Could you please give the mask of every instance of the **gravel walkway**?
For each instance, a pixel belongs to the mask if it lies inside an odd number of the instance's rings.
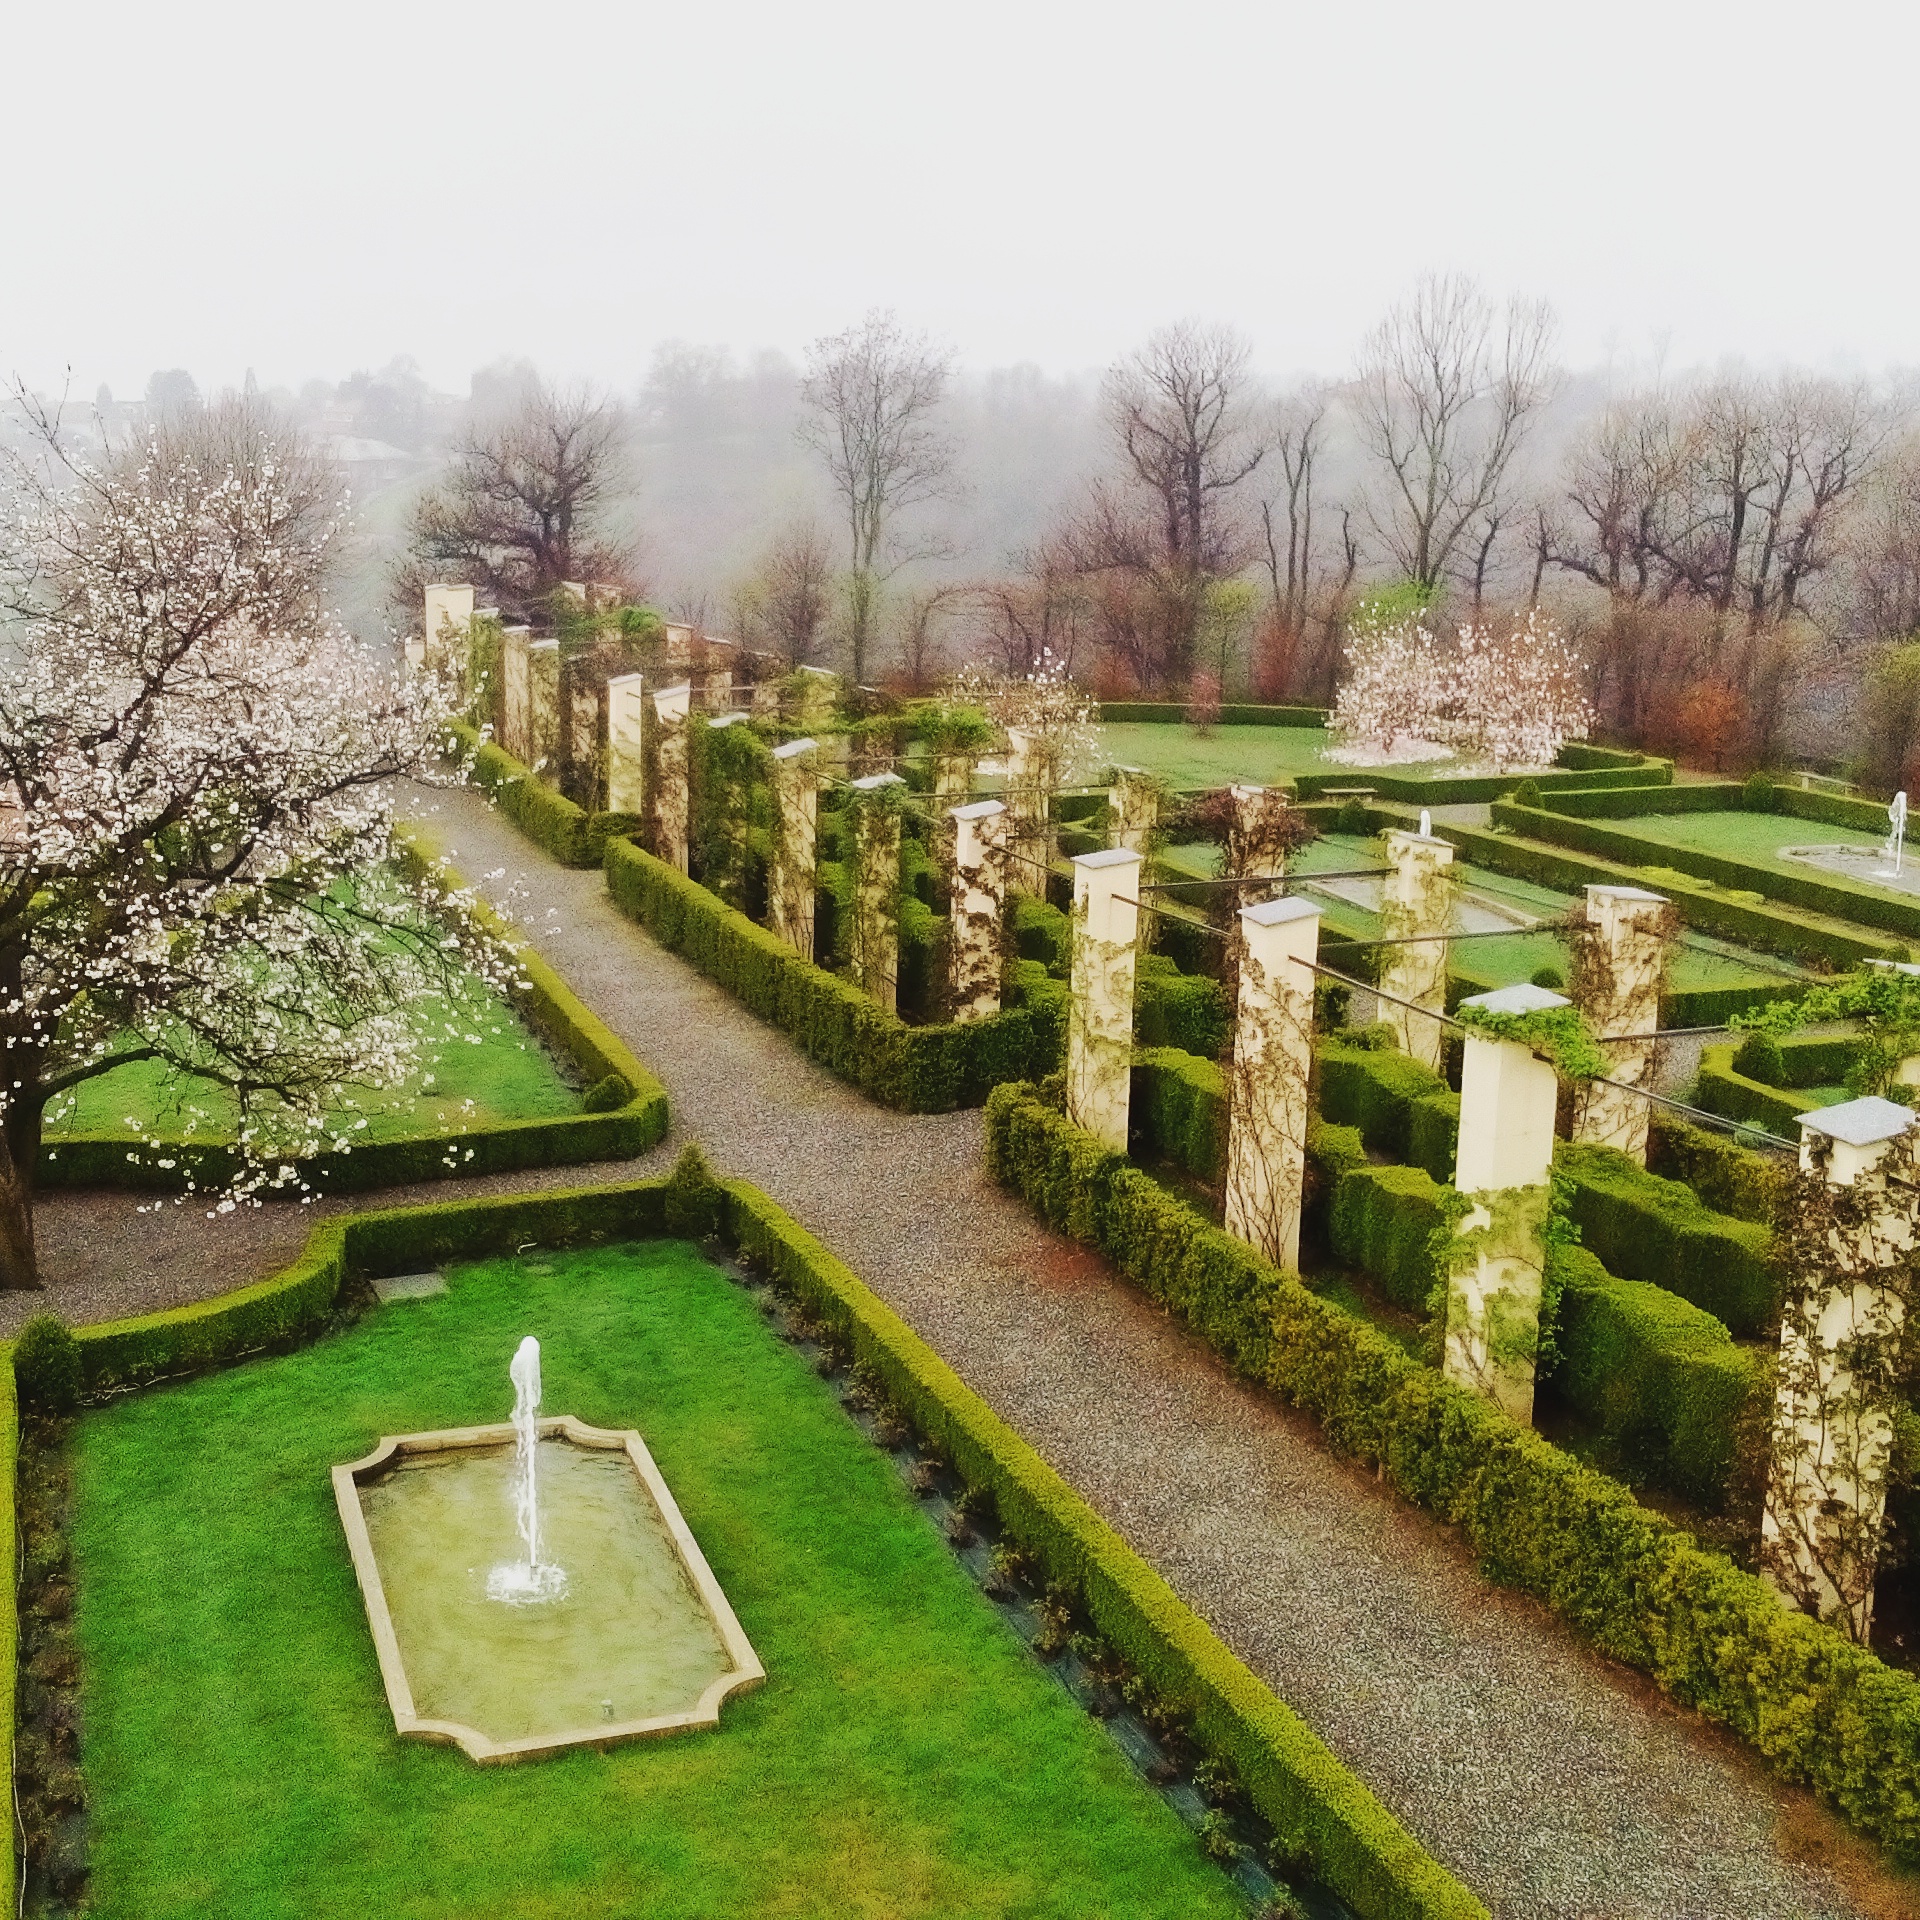
[[[719,1168],[754,1179],[836,1250],[1087,1496],[1502,1920],[1824,1920],[1913,1914],[1920,1900],[1808,1796],[1780,1787],[1735,1743],[1670,1705],[1639,1677],[1600,1659],[1534,1603],[1483,1583],[1454,1539],[1322,1446],[1312,1425],[1229,1375],[1210,1352],[1114,1277],[1094,1254],[1052,1237],[983,1174],[978,1113],[906,1117],[876,1109],[616,914],[596,876],[557,869],[473,795],[435,796],[431,825],[466,874],[498,892],[510,873],[540,950],[670,1087],[679,1138],[698,1137]],[[154,1216],[153,1295],[234,1284],[276,1264],[307,1222],[268,1210],[212,1230],[180,1209]],[[54,1198],[46,1207],[49,1265],[62,1269],[105,1199]],[[84,1296],[62,1273],[61,1304]]]

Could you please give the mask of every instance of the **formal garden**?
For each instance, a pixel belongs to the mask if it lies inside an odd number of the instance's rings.
[[[1671,761],[1596,745],[1552,633],[1461,634],[1424,711],[1386,695],[1437,657],[1417,632],[1359,640],[1342,704],[1203,714],[1099,703],[1051,663],[905,700],[771,661],[582,587],[541,634],[436,585],[380,750],[310,724],[245,885],[228,853],[230,785],[185,756],[164,830],[136,806],[93,841],[27,834],[62,964],[115,990],[48,992],[12,1258],[30,1264],[33,1193],[114,1188],[233,1207],[325,1200],[300,1259],[212,1298],[96,1324],[27,1321],[1,1399],[16,1491],[15,1893],[40,1915],[596,1913],[1488,1915],[1493,1902],[1421,1829],[1432,1803],[1350,1760],[945,1355],[777,1198],[702,1156],[606,1175],[703,1119],[439,853],[438,826],[395,827],[394,779],[481,792],[543,872],[584,877],[617,956],[675,955],[706,987],[705,1021],[759,1025],[887,1116],[948,1116],[1041,1261],[1085,1249],[1319,1450],[1440,1531],[1583,1657],[1631,1670],[1870,1842],[1891,1885],[1920,1859],[1919,1424],[1902,1340],[1915,1251],[1920,913],[1898,882],[1900,809],[1777,781],[1679,780]],[[353,764],[369,791],[316,833],[314,799]],[[339,1206],[345,1194],[436,1180],[429,1204]],[[323,709],[310,658],[280,663],[287,703]],[[60,915],[132,871],[118,913]]]

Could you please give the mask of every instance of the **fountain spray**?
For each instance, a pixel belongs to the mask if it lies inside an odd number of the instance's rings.
[[[517,1526],[525,1549],[524,1562],[506,1562],[490,1570],[487,1589],[489,1598],[519,1604],[559,1597],[566,1590],[565,1570],[541,1560],[538,1477],[539,1407],[541,1397],[540,1350],[537,1339],[529,1335],[522,1340],[510,1364],[509,1373],[516,1394],[512,1418],[515,1431],[514,1503]]]

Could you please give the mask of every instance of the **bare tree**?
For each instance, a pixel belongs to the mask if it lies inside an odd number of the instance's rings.
[[[552,596],[565,582],[606,582],[632,589],[633,553],[612,531],[608,517],[621,474],[626,422],[614,402],[587,389],[560,390],[536,381],[517,404],[468,433],[450,473],[421,498],[412,516],[407,555],[395,579],[395,601],[413,613],[421,580],[452,575],[475,583],[511,619],[524,620],[547,611]]]
[[[1510,302],[1501,325],[1475,282],[1461,276],[1428,276],[1378,326],[1363,352],[1352,399],[1362,443],[1383,471],[1382,497],[1372,507],[1374,528],[1408,578],[1423,587],[1437,587],[1476,520],[1501,505],[1507,475],[1533,415],[1549,393],[1552,317],[1544,303]]]
[[[1890,450],[1863,493],[1842,588],[1842,623],[1851,638],[1890,640],[1920,634],[1920,435],[1909,435]]]
[[[1254,553],[1233,493],[1258,467],[1267,449],[1250,409],[1247,343],[1231,329],[1184,321],[1157,332],[1136,352],[1111,369],[1102,387],[1102,402],[1119,457],[1119,476],[1094,487],[1085,507],[1070,519],[1055,547],[1067,564],[1094,583],[1102,648],[1138,684],[1184,686],[1193,668],[1195,643],[1210,583],[1234,576]]]
[[[900,672],[911,692],[925,692],[941,675],[941,628],[943,621],[972,590],[958,583],[946,583],[911,593],[905,602],[898,625],[897,655]]]
[[[1261,501],[1261,516],[1264,547],[1274,613],[1290,630],[1298,631],[1305,623],[1311,593],[1314,557],[1313,528],[1315,467],[1324,443],[1328,406],[1327,392],[1316,382],[1283,399],[1276,406],[1270,427],[1271,447],[1283,478],[1278,494]],[[1284,563],[1281,552],[1280,529],[1285,525]]]
[[[753,577],[734,595],[734,613],[744,642],[777,655],[793,670],[817,658],[831,605],[833,571],[831,549],[821,530],[810,522],[797,522],[776,538]]]
[[[844,512],[849,537],[848,624],[852,676],[857,684],[865,680],[880,587],[911,555],[893,545],[900,515],[939,496],[948,482],[952,446],[936,422],[951,373],[951,356],[923,336],[905,333],[892,314],[875,310],[859,327],[814,341],[807,351],[800,438],[823,459]]]

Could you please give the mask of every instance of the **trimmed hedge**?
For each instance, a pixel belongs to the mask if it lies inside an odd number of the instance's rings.
[[[1885,834],[1889,829],[1888,807],[1880,802],[1781,785],[1775,789],[1773,810],[1791,816],[1875,834]]]
[[[307,1186],[319,1192],[344,1193],[442,1179],[637,1157],[666,1137],[671,1122],[666,1088],[530,946],[519,945],[514,956],[529,985],[520,1009],[573,1059],[589,1089],[616,1078],[628,1088],[627,1098],[609,1108],[538,1119],[483,1124],[462,1130],[385,1140],[310,1155],[296,1163]],[[226,1186],[241,1170],[243,1161],[231,1141],[162,1139],[154,1146],[130,1146],[124,1134],[65,1135],[43,1145],[36,1177],[42,1189],[97,1188],[168,1192]],[[425,859],[419,835],[405,835],[399,844],[402,858]],[[475,917],[497,932],[506,931],[498,916],[480,902]]]
[[[1231,1365],[1317,1418],[1331,1445],[1378,1469],[1404,1496],[1460,1530],[1488,1578],[1532,1594],[1560,1613],[1604,1654],[1646,1672],[1673,1699],[1732,1729],[1786,1779],[1806,1784],[1902,1860],[1920,1859],[1920,1684],[1811,1618],[1788,1610],[1769,1587],[1634,1500],[1629,1491],[1412,1359],[1380,1331],[1343,1312],[1207,1222],[1044,1103],[1032,1087],[1002,1086],[988,1100],[988,1162],[993,1175],[1059,1229],[1103,1251],[1123,1273],[1207,1339]]]
[[[1725,1501],[1741,1422],[1750,1402],[1765,1385],[1766,1369],[1733,1342],[1724,1323],[1656,1284],[1615,1277],[1583,1246],[1557,1253],[1562,1285],[1557,1341],[1560,1357],[1551,1388],[1571,1409],[1620,1442],[1628,1469],[1705,1507],[1717,1508]]]
[[[626,840],[608,844],[605,870],[608,893],[617,907],[761,1018],[789,1034],[808,1056],[885,1105],[910,1112],[945,1111],[979,1104],[994,1084],[1052,1070],[1055,1057],[1051,1024],[1016,1006],[979,1021],[914,1027],[883,1009],[855,984],[823,970],[702,886]]]
[[[761,1193],[741,1182],[724,1182],[726,1233],[742,1253],[796,1293],[851,1349],[855,1362],[877,1376],[891,1399],[971,1486],[991,1494],[1003,1527],[1042,1564],[1048,1579],[1073,1589],[1098,1633],[1163,1696],[1189,1715],[1200,1746],[1231,1764],[1250,1804],[1290,1846],[1310,1857],[1317,1875],[1365,1920],[1484,1916],[1482,1903],[1432,1859],[1292,1711],[1247,1670],[1162,1579],[1015,1431],[991,1411],[919,1337],[845,1266]]]
[[[1452,1180],[1460,1103],[1441,1076],[1404,1053],[1392,1049],[1373,1050],[1326,1039],[1316,1047],[1320,1113],[1332,1123],[1357,1127],[1368,1149],[1423,1168],[1437,1180]]]
[[[1216,1061],[1171,1047],[1136,1051],[1131,1071],[1130,1128],[1146,1157],[1166,1160],[1216,1191],[1223,1190],[1227,1173],[1229,1104],[1225,1073]]]
[[[1167,1047],[1208,1058],[1217,1058],[1228,1047],[1229,1019],[1225,994],[1220,982],[1208,975],[1185,973],[1165,954],[1141,953],[1137,963],[1133,1030],[1140,1046]]]
[[[1541,804],[1546,810],[1581,818],[1616,818],[1741,810],[1747,806],[1746,787],[1740,782],[1701,782],[1670,785],[1659,789],[1603,788],[1541,789]]]
[[[1231,703],[1222,705],[1216,725],[1262,725],[1284,727],[1324,727],[1328,709],[1308,706]],[[1187,710],[1183,702],[1101,702],[1098,716],[1104,723],[1185,723]]]
[[[1297,775],[1295,789],[1302,798],[1316,797],[1330,788],[1368,787],[1380,799],[1421,806],[1497,801],[1527,780],[1540,788],[1660,787],[1672,781],[1672,762],[1636,758],[1632,764],[1590,769],[1557,769],[1528,774],[1436,775],[1417,777],[1375,768],[1344,769],[1334,773]]]
[[[472,777],[492,801],[523,833],[564,865],[583,868],[596,864],[589,843],[589,817],[585,809],[542,783],[527,766],[462,721],[449,721],[447,731],[463,753],[472,753]]]
[[[1570,1211],[1585,1244],[1614,1276],[1655,1284],[1721,1320],[1738,1336],[1760,1336],[1778,1323],[1781,1283],[1772,1263],[1772,1233],[1766,1226],[1711,1211],[1690,1188],[1646,1171],[1627,1156],[1610,1148],[1561,1142],[1556,1150],[1556,1169],[1568,1178]]]
[[[1789,1141],[1799,1140],[1798,1116],[1815,1109],[1819,1102],[1790,1088],[1775,1087],[1738,1071],[1733,1062],[1740,1048],[1732,1042],[1703,1048],[1694,1091],[1695,1105],[1725,1117],[1757,1125]]]
[[[1785,1189],[1785,1170],[1779,1157],[1757,1152],[1720,1133],[1708,1131],[1671,1114],[1655,1112],[1650,1119],[1648,1170],[1687,1186],[1711,1210],[1743,1220],[1770,1225],[1776,1220]]]
[[[1663,867],[1726,887],[1763,893],[1768,900],[1911,938],[1920,938],[1920,905],[1839,878],[1789,872],[1698,849],[1674,846],[1621,829],[1602,826],[1541,807],[1533,809],[1502,800],[1492,807],[1493,824],[1554,844],[1642,866]]]
[[[1685,924],[1766,950],[1853,968],[1868,959],[1905,959],[1906,942],[1881,937],[1831,919],[1773,904],[1754,904],[1691,888],[1672,888],[1674,906]],[[1586,883],[1645,885],[1644,865],[1674,865],[1651,858],[1639,865],[1582,854],[1544,840],[1436,822],[1433,830],[1473,864],[1576,894]],[[1782,981],[1772,997],[1788,997],[1805,990],[1794,982]],[[1559,819],[1544,810],[1514,809],[1531,821]],[[1651,843],[1639,842],[1636,851],[1657,853]]]
[[[0,1805],[15,1807],[14,1741],[10,1731],[17,1728],[18,1634],[19,1627],[17,1490],[19,1469],[19,1411],[17,1390],[12,1365],[0,1366],[0,1530],[8,1546],[0,1579],[0,1707],[11,1736],[0,1753]],[[0,1912],[13,1913],[19,1904],[17,1851],[10,1833],[8,1844],[0,1852]]]

